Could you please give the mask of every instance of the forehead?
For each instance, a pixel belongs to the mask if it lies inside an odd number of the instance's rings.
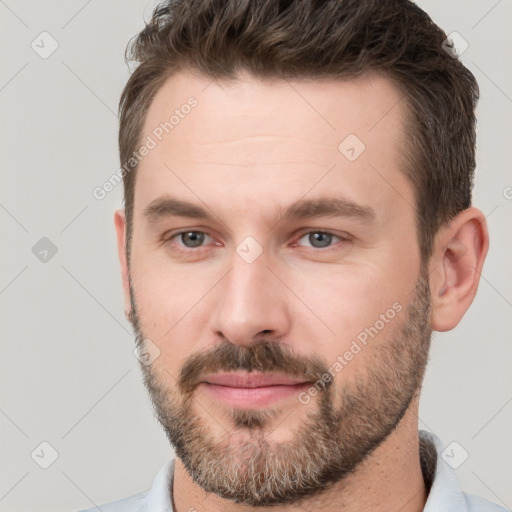
[[[160,194],[178,190],[192,200],[194,191],[205,195],[230,190],[244,203],[243,195],[257,197],[264,189],[270,198],[274,194],[290,204],[294,195],[303,195],[316,182],[322,181],[315,189],[343,189],[347,198],[362,203],[388,203],[399,195],[411,204],[413,191],[402,171],[405,102],[399,90],[390,80],[375,74],[347,80],[281,80],[263,81],[242,73],[235,81],[225,82],[186,72],[179,72],[168,79],[154,97],[144,122],[142,141],[152,139],[154,146],[138,165],[135,207],[139,212]],[[361,195],[371,190],[373,196],[363,202]],[[335,171],[322,178],[334,166]]]
[[[241,128],[246,135],[273,135],[272,130],[277,130],[280,135],[301,136],[305,134],[312,144],[336,143],[346,131],[359,134],[362,138],[369,139],[392,127],[394,131],[401,131],[405,104],[402,94],[391,80],[376,74],[367,74],[357,78],[341,80],[273,80],[265,81],[243,73],[234,81],[218,81],[193,72],[178,72],[168,79],[157,92],[150,106],[144,123],[143,132],[150,133],[163,122],[168,121],[174,112],[184,107],[192,97],[198,102],[185,124],[182,117],[173,121],[172,139],[186,143],[201,142],[221,142],[226,135],[239,136]]]

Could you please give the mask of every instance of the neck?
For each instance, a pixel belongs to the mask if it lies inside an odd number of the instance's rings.
[[[398,426],[386,439],[358,468],[353,474],[332,486],[321,494],[310,497],[298,503],[276,507],[281,512],[302,512],[321,508],[322,512],[361,512],[365,511],[380,512],[395,510],[402,512],[422,512],[427,498],[427,492],[422,473],[419,456],[418,419],[418,398],[415,398]],[[266,507],[253,507],[243,504],[237,504],[213,494],[207,494],[194,482],[179,459],[176,459],[173,486],[173,502],[174,512],[268,512]]]

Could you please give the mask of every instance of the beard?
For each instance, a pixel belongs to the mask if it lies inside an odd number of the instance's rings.
[[[430,315],[431,308],[428,276],[423,268],[412,294],[412,298],[406,308],[404,322],[393,328],[386,338],[380,333],[362,350],[366,355],[366,363],[348,383],[343,380],[336,386],[336,379],[321,381],[330,369],[319,357],[296,354],[279,342],[266,339],[251,345],[237,345],[227,342],[212,349],[190,356],[183,365],[175,387],[168,386],[170,374],[164,367],[158,371],[151,365],[139,364],[155,413],[178,457],[195,483],[205,491],[236,503],[267,507],[301,502],[304,498],[320,494],[334,484],[346,479],[395,429],[420,390],[427,362],[431,336]],[[245,410],[230,407],[227,413],[231,428],[216,434],[211,424],[220,424],[218,418],[210,414],[192,396],[203,375],[220,371],[251,371],[279,373],[323,384],[315,398],[311,399],[306,417],[296,428],[290,441],[279,443],[270,439],[271,432],[287,419],[287,415],[271,430],[268,425],[283,411],[271,407]],[[135,307],[134,293],[130,283],[132,306],[130,317],[139,347],[144,339]],[[295,408],[305,406],[298,402]],[[225,409],[218,414],[227,415]]]

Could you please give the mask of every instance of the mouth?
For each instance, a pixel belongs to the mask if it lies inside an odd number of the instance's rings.
[[[216,374],[207,375],[203,380],[204,383],[237,388],[254,388],[280,385],[284,386],[288,385],[291,386],[310,382],[303,379],[295,379],[288,376],[278,374],[254,373],[218,373]]]
[[[218,373],[205,376],[200,385],[213,399],[221,401],[230,406],[244,409],[268,406],[270,403],[296,395],[312,384],[308,381],[279,374],[251,373]]]

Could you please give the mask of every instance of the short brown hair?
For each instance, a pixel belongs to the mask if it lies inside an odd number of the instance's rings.
[[[446,49],[446,35],[425,12],[409,0],[169,0],[157,6],[150,21],[127,47],[126,59],[140,63],[125,86],[120,101],[119,145],[121,165],[126,163],[139,145],[144,121],[152,99],[165,80],[179,70],[191,70],[216,79],[235,80],[239,72],[246,71],[260,79],[349,79],[370,71],[378,72],[394,81],[406,99],[407,112],[406,173],[415,191],[419,243],[423,264],[431,257],[435,235],[441,226],[470,205],[475,165],[475,109],[479,94],[478,85],[472,73]],[[126,248],[129,260],[132,232],[134,191],[136,168],[135,163],[132,170],[123,174],[127,228]]]

